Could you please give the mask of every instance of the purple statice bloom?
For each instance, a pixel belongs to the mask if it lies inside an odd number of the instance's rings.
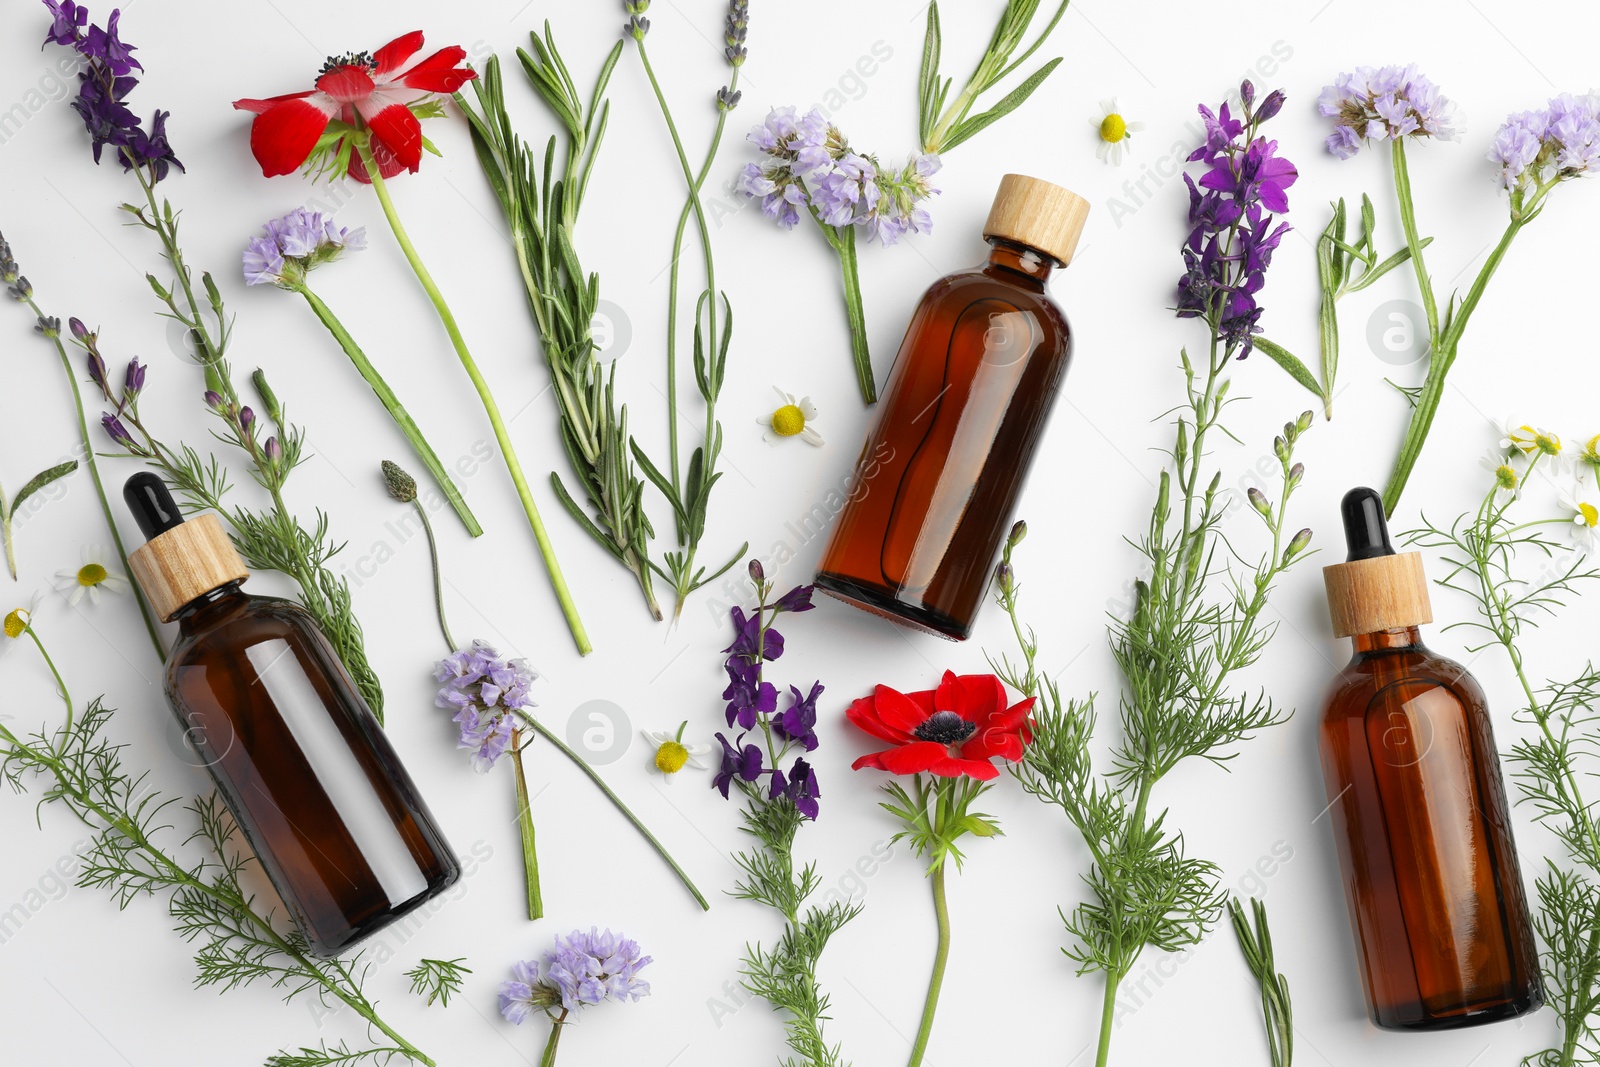
[[[803,696],[797,688],[790,686],[791,703],[789,707],[774,719],[772,726],[774,732],[780,737],[802,745],[807,752],[814,751],[818,744],[818,739],[815,731],[817,720],[816,702],[825,687],[818,681],[812,687],[808,695]]]
[[[737,745],[729,742],[725,735],[719,732],[714,736],[723,749],[720,768],[713,780],[713,787],[719,790],[725,799],[729,797],[730,786],[735,779],[748,783],[758,781],[764,772],[763,753],[759,745],[744,743],[744,735],[740,735]]]
[[[243,272],[248,285],[275,284],[288,289],[298,288],[307,273],[319,266],[337,260],[344,252],[364,249],[366,245],[364,228],[348,229],[339,226],[332,216],[303,208],[298,208],[263,225],[263,233],[248,241],[243,257]]]
[[[1243,359],[1252,349],[1262,310],[1256,299],[1275,251],[1290,227],[1270,214],[1288,211],[1287,189],[1299,178],[1295,165],[1277,155],[1277,143],[1259,135],[1264,112],[1252,110],[1253,88],[1248,82],[1241,86],[1244,114],[1236,117],[1225,102],[1215,113],[1202,104],[1199,109],[1206,131],[1206,141],[1189,155],[1189,161],[1203,163],[1207,169],[1198,182],[1188,173],[1183,176],[1190,195],[1189,232],[1181,251],[1186,269],[1179,282],[1177,312],[1180,317],[1203,317],[1213,326],[1215,340]],[[1268,119],[1281,108],[1283,96],[1274,90],[1261,103],[1273,103]]]
[[[539,1010],[551,1013],[558,1007],[567,1015],[606,1001],[634,1002],[650,994],[650,984],[638,975],[652,961],[635,941],[593,928],[587,933],[576,930],[566,937],[557,936],[554,947],[539,961],[520,961],[512,966],[513,978],[499,986],[499,1005],[504,1018],[519,1025]]]
[[[536,674],[521,660],[511,660],[501,657],[495,648],[484,641],[476,640],[467,648],[453,653],[437,664],[433,677],[442,684],[436,697],[436,706],[456,711],[453,720],[459,727],[458,748],[472,752],[473,768],[481,773],[490,769],[509,748],[516,728],[515,712],[526,712],[535,706],[528,693]]]
[[[1354,73],[1341,73],[1320,94],[1317,103],[1319,114],[1335,120],[1335,128],[1325,141],[1329,151],[1342,160],[1354,156],[1364,142],[1424,136],[1453,141],[1459,133],[1454,127],[1454,106],[1431,80],[1419,73],[1415,64],[1378,67],[1357,67]]]
[[[1600,94],[1591,93],[1581,96],[1562,94],[1550,100],[1545,109],[1510,115],[1496,133],[1488,158],[1499,165],[1499,179],[1503,188],[1516,194],[1539,187],[1540,191],[1561,181],[1600,172]]]

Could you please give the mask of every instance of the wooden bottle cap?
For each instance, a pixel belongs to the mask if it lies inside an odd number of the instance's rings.
[[[182,607],[201,596],[228,583],[249,578],[249,572],[216,515],[208,513],[196,516],[159,534],[131,554],[128,560],[130,568],[161,621],[170,622]]]
[[[1428,587],[1421,554],[1416,551],[1357,560],[1326,566],[1323,570],[1331,619],[1335,636],[1342,637],[1372,633],[1430,623],[1432,619]]]
[[[1089,202],[1064,188],[1042,180],[1018,174],[1006,174],[1002,179],[983,230],[984,237],[1000,237],[1020,243],[1048,254],[1064,266],[1071,262],[1089,211]]]

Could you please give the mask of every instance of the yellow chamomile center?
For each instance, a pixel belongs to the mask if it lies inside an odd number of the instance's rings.
[[[83,587],[94,587],[105,581],[108,576],[106,569],[98,563],[87,563],[78,570],[76,577],[77,583]]]
[[[1561,452],[1562,446],[1560,438],[1552,434],[1536,433],[1534,439],[1534,447],[1545,455],[1554,456]]]
[[[1506,490],[1515,490],[1518,483],[1518,475],[1514,468],[1507,464],[1503,464],[1495,469],[1495,480],[1500,488]]]
[[[772,429],[781,436],[792,436],[801,433],[805,428],[805,417],[800,407],[793,404],[787,404],[775,410],[772,415],[771,422]]]
[[[28,627],[30,620],[29,613],[24,608],[19,608],[12,611],[4,617],[3,625],[5,636],[12,639],[19,638]]]
[[[677,741],[665,741],[659,747],[655,759],[656,768],[666,774],[673,774],[679,772],[686,765],[689,755],[687,748]]]
[[[1583,454],[1583,459],[1592,464],[1600,465],[1600,435],[1597,435],[1593,438],[1591,438],[1585,447]]]
[[[1127,136],[1127,123],[1123,116],[1115,112],[1104,116],[1099,129],[1101,139],[1108,143],[1116,143],[1121,141]]]
[[[1596,506],[1586,502],[1579,502],[1577,519],[1584,525],[1592,529],[1600,525],[1600,510]]]

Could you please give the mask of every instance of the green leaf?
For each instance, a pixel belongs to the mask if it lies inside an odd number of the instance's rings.
[[[9,510],[13,515],[26,499],[44,487],[64,477],[77,469],[78,465],[76,459],[42,471],[25,484],[10,503]]]
[[[1059,57],[1051,60],[988,110],[961,123],[938,150],[946,152],[975,135],[1024,103],[1062,61]]]
[[[1410,248],[1403,248],[1374,267],[1346,288],[1348,292],[1359,291],[1366,288],[1385,274],[1409,260],[1410,256]],[[1424,237],[1419,240],[1419,247],[1426,249],[1433,241],[1433,237]]]
[[[644,474],[657,488],[667,500],[680,520],[686,522],[688,516],[676,490],[634,439],[630,438],[629,443],[631,452]]]
[[[1256,337],[1255,348],[1263,352],[1301,384],[1319,398],[1323,397],[1323,391],[1316,378],[1301,360],[1276,343],[1264,337]]]
[[[941,97],[939,71],[941,48],[941,34],[936,0],[931,0],[928,10],[924,43],[919,78],[919,144],[927,144],[939,117],[938,109]]]

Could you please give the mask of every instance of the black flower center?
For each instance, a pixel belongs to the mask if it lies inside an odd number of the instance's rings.
[[[964,741],[972,735],[976,728],[976,724],[966,720],[954,711],[938,711],[912,731],[918,739],[948,745],[953,745]]]
[[[343,67],[357,67],[375,72],[376,64],[374,57],[367,51],[351,53],[337,57],[329,57],[319,72],[319,77]]]

